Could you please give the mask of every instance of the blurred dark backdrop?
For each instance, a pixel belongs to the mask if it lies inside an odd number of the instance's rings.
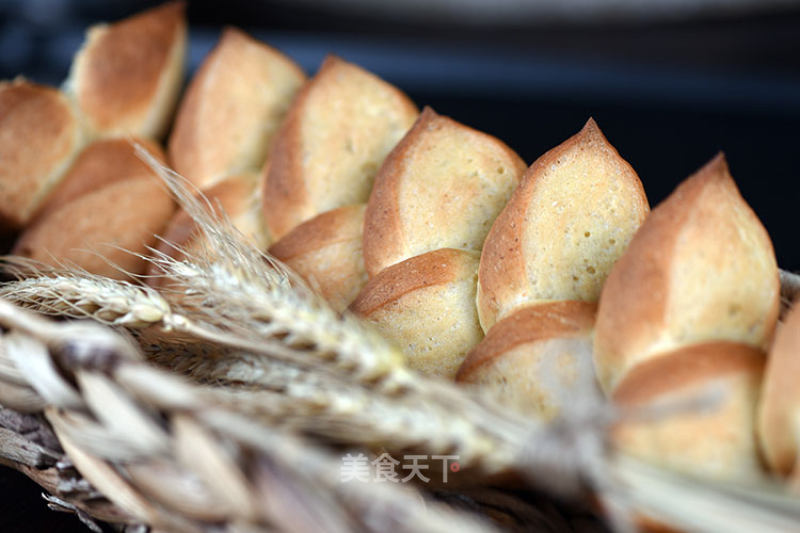
[[[310,0],[227,0],[223,2],[189,2],[191,45],[189,67],[192,71],[214,43],[223,24],[237,25],[294,57],[309,73],[314,71],[326,53],[337,53],[398,85],[418,103],[503,139],[529,162],[576,131],[593,115],[613,144],[638,172],[654,205],[687,176],[720,150],[725,151],[740,189],[771,233],[781,267],[800,270],[800,247],[795,242],[800,186],[797,168],[800,149],[800,2],[773,0],[622,0],[593,2],[586,0],[430,0],[424,1]],[[36,81],[60,85],[89,23],[120,18],[159,2],[87,0],[0,0],[0,79],[22,74]],[[1,514],[14,513],[13,499],[1,497]],[[3,490],[13,490],[17,483],[0,483]]]

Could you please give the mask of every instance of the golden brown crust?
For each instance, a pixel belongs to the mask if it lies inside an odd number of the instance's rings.
[[[514,312],[495,324],[490,330],[482,342],[468,354],[457,374],[456,381],[463,382],[470,382],[474,374],[478,373],[483,366],[491,363],[492,359],[505,353],[518,345],[550,338],[566,338],[586,335],[592,329],[597,306],[593,302],[570,301],[558,301],[524,307]]]
[[[608,277],[601,296],[595,335],[595,361],[600,381],[608,393],[637,360],[687,344],[717,340],[742,342],[764,349],[771,338],[779,308],[779,282],[778,271],[769,237],[756,216],[742,198],[728,171],[724,157],[720,154],[683,183],[660,205],[652,212]]]
[[[614,427],[611,436],[617,448],[624,452],[662,467],[722,481],[752,482],[762,479],[763,473],[756,435],[756,408],[766,358],[761,350],[745,344],[730,342],[712,342],[686,346],[667,353],[659,353],[650,359],[640,362],[629,371],[613,393],[613,401],[631,413],[646,415],[623,417]],[[647,410],[660,408],[668,410],[654,413]],[[691,402],[686,407],[677,408],[682,402]]]
[[[68,100],[57,90],[18,79],[11,82],[0,82],[0,224],[17,228],[27,223],[52,188],[58,183],[77,152],[82,139],[78,118]]]
[[[479,273],[478,309],[485,332],[500,318],[519,306],[547,300],[577,300],[596,301],[607,273],[649,211],[646,196],[636,173],[607,140],[593,120],[589,119],[581,131],[544,154],[531,165],[505,208],[496,219],[485,241]]]
[[[659,397],[731,373],[761,373],[766,359],[765,353],[759,349],[739,343],[720,341],[688,346],[666,353],[661,353],[633,367],[626,375],[614,391],[612,398],[618,405],[625,406],[644,405]]]
[[[155,143],[146,139],[115,138],[95,141],[83,149],[58,185],[48,197],[36,217],[47,216],[47,213],[64,205],[83,195],[120,181],[147,176],[156,176],[147,164],[136,155],[134,143],[142,145],[159,163],[166,164],[163,150]]]
[[[163,132],[179,89],[179,79],[174,70],[181,68],[186,29],[184,2],[171,2],[140,13],[110,25],[98,26],[90,29],[87,42],[76,58],[72,79],[78,105],[86,117],[90,129],[102,133],[128,133],[149,137],[159,137]],[[154,113],[163,116],[155,118]]]
[[[467,354],[456,375],[457,382],[473,385],[492,394],[500,402],[538,420],[547,421],[560,416],[567,405],[576,401],[599,401],[601,396],[595,377],[591,352],[591,338],[596,307],[595,303],[576,301],[561,301],[533,305],[518,310],[495,324],[484,339]]]
[[[362,204],[353,206],[347,206],[326,212],[315,217],[298,226],[269,248],[269,253],[284,262],[289,261],[298,256],[339,242],[343,239],[348,240],[355,234],[360,234],[363,227],[363,211],[366,207]]]
[[[463,252],[455,249],[440,249],[404,261],[386,268],[377,275],[371,278],[351,305],[349,309],[357,315],[368,316],[377,309],[385,306],[411,292],[422,288],[445,284],[454,280],[457,273],[457,265]]]
[[[133,254],[146,254],[147,246],[153,244],[155,234],[160,233],[173,211],[174,205],[169,195],[160,182],[149,176],[116,182],[81,196],[68,203],[48,212],[47,216],[39,219],[25,231],[15,247],[14,253],[56,266],[60,263],[74,264],[92,273],[119,279],[126,278],[126,273],[139,274],[145,270],[145,261]]]
[[[337,310],[344,310],[353,300],[365,284],[367,277],[364,268],[361,246],[365,206],[360,204],[353,206],[347,206],[323,213],[299,225],[270,247],[269,252],[278,259],[284,262],[302,277],[318,289],[323,297]]]
[[[261,186],[260,175],[253,173],[243,173],[229,176],[201,192],[206,197],[213,212],[220,215],[222,209],[236,228],[248,238],[253,238],[257,245],[261,245],[266,236],[261,234],[264,230],[262,217],[258,216],[259,221],[241,220],[242,216],[249,215],[251,210],[260,208],[260,203],[253,203],[257,198],[257,193]],[[181,250],[192,248],[197,229],[196,223],[185,210],[179,209],[172,217],[155,246],[156,250],[176,260],[182,260],[184,256]],[[161,280],[155,276],[148,283],[154,286],[160,286]],[[157,269],[153,266],[148,270],[148,275],[157,276]]]
[[[236,28],[229,27],[224,30],[218,43],[206,58],[189,85],[180,106],[169,142],[170,161],[177,172],[193,181],[199,187],[204,188],[220,177],[247,170],[261,169],[274,135],[295,93],[306,78],[300,67],[285,55]]]
[[[450,247],[480,252],[490,225],[507,201],[525,169],[525,164],[514,151],[496,138],[463,125],[426,107],[414,125],[387,157],[376,177],[369,201],[365,221],[364,254],[367,271],[371,277],[390,265],[435,249]]]
[[[328,56],[317,73],[300,91],[291,106],[278,133],[269,157],[270,163],[265,170],[264,210],[270,232],[277,240],[300,223],[321,213],[345,205],[367,202],[374,175],[386,155],[412,124],[417,115],[416,107],[402,92],[362,69],[333,56]]]
[[[800,306],[796,302],[784,323],[779,326],[775,339],[770,351],[759,408],[758,420],[759,436],[766,460],[773,470],[784,475],[791,473],[797,462],[800,413],[800,388],[797,383],[800,372]]]
[[[452,249],[441,249],[411,258],[389,267],[370,280],[350,307],[353,312],[370,322],[391,342],[395,343],[405,354],[410,368],[423,373],[453,379],[466,354],[483,338],[474,303],[479,255],[474,252]]]

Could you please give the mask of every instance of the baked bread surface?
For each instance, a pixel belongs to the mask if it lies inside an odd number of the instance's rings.
[[[742,198],[729,172],[724,157],[720,154],[683,183],[652,212],[612,271],[603,289],[598,312],[595,340],[595,361],[600,381],[606,391],[612,391],[630,367],[654,354],[666,352],[682,346],[711,341],[727,341],[743,343],[764,350],[769,346],[779,311],[779,275],[772,244],[766,231],[752,210]]]
[[[376,325],[387,338],[395,342],[406,355],[409,366],[425,374],[453,378],[468,351],[480,341],[483,335],[479,325],[474,300],[479,257],[477,253],[453,249],[439,249],[406,260],[385,269],[370,279],[350,307],[353,312]]]
[[[323,212],[348,205],[366,203],[377,171],[386,156],[409,129],[417,117],[417,108],[402,92],[369,72],[334,56],[328,56],[314,77],[303,87],[293,103],[277,135],[266,171],[264,210],[271,236],[277,240],[301,223]]]
[[[226,28],[218,43],[206,58],[189,85],[181,102],[169,141],[169,159],[174,169],[202,189],[208,187],[224,176],[262,168],[275,134],[296,92],[305,80],[305,74],[291,59],[269,46],[254,39],[236,28]]]
[[[0,222],[4,227],[2,233],[25,226],[63,176],[84,142],[78,117],[73,106],[59,91],[18,78],[10,82],[0,82]]]
[[[479,274],[478,307],[482,327],[487,331],[497,321],[515,309],[532,303],[562,300],[596,301],[609,271],[649,212],[649,206],[638,175],[608,142],[594,121],[590,119],[581,131],[536,160],[527,171],[505,208],[496,219],[484,243]]]
[[[73,95],[82,114],[85,126],[92,136],[122,135],[127,134],[156,139],[163,138],[169,125],[180,90],[186,46],[185,4],[181,2],[170,2],[114,23],[96,25],[89,29],[86,41],[76,56],[66,86],[68,92]]]
[[[373,276],[386,267],[414,256],[441,248],[453,248],[480,252],[491,224],[505,205],[525,169],[525,164],[516,153],[496,138],[463,125],[426,107],[410,131],[387,157],[378,173],[367,207],[364,237],[364,259],[368,273]]]

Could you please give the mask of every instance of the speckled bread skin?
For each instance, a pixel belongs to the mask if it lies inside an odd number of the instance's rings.
[[[625,452],[657,465],[708,478],[745,482],[760,478],[764,474],[759,459],[755,422],[756,405],[762,379],[765,356],[763,351],[745,344],[728,342],[712,342],[687,346],[640,363],[629,371],[616,388],[612,396],[613,401],[622,408],[635,409],[654,407],[663,402],[709,401],[705,408],[686,409],[669,415],[624,421],[617,425],[613,434],[614,442]]]
[[[364,237],[364,259],[367,271],[372,276],[389,266],[414,256],[440,248],[454,248],[480,252],[491,224],[506,204],[513,190],[518,184],[526,165],[516,153],[498,139],[463,125],[426,108],[412,128],[388,156],[377,175],[367,208]]]
[[[769,354],[759,407],[758,422],[759,436],[766,461],[772,470],[783,475],[792,474],[796,479],[800,473],[797,467],[800,442],[800,387],[797,382],[800,375],[800,307],[796,303],[782,324],[778,326],[777,332]]]
[[[484,339],[467,355],[456,376],[456,382],[475,384],[485,390],[494,390],[497,398],[505,404],[514,406],[521,411],[545,420],[551,420],[560,415],[564,406],[580,400],[595,401],[601,396],[596,383],[592,358],[592,336],[596,303],[576,301],[559,301],[521,308],[495,324]]]
[[[271,254],[286,264],[318,290],[334,309],[342,312],[355,298],[367,280],[362,251],[362,240],[365,204],[357,204],[328,211],[309,220],[298,226],[269,248]]]
[[[171,120],[181,86],[186,43],[185,7],[183,2],[171,2],[112,24],[100,24],[89,29],[86,41],[76,56],[65,89],[73,95],[81,112],[86,129],[93,137],[126,134],[157,139],[162,138]]]
[[[134,144],[139,144],[161,163],[165,163],[164,155],[160,146],[152,141],[140,138],[109,138],[92,142],[83,149],[70,167],[64,178],[48,196],[46,201],[36,214],[36,218],[46,217],[48,213],[58,209],[75,199],[93,191],[114,183],[140,176],[153,175],[149,166],[135,153]]]
[[[376,325],[387,338],[395,342],[406,354],[409,366],[425,374],[453,378],[467,353],[483,337],[474,303],[478,260],[478,253],[452,249],[440,249],[408,259],[385,269],[369,280],[350,308],[353,312]]]
[[[28,82],[22,78],[9,82],[0,82],[0,222],[2,233],[25,225],[66,172],[84,142],[78,117],[72,104],[58,90]]]
[[[495,221],[484,244],[481,261],[477,302],[481,324],[486,332],[497,321],[515,309],[528,304],[558,300],[596,301],[609,271],[649,212],[648,202],[637,174],[608,141],[591,118],[580,132],[546,153],[531,165],[505,208]]]
[[[729,173],[724,157],[720,154],[682,184],[652,212],[612,271],[603,289],[598,312],[595,340],[595,362],[600,382],[606,392],[613,391],[626,372],[638,362],[682,346],[716,340],[738,342],[766,350],[772,336],[779,310],[779,274],[771,242],[765,229],[742,197]]]
[[[133,254],[146,254],[148,245],[154,244],[155,234],[160,233],[172,214],[174,205],[169,194],[161,182],[135,155],[133,145],[127,140],[112,139],[97,141],[86,148],[68,172],[53,199],[48,202],[34,222],[25,229],[14,248],[12,253],[57,266],[61,264],[74,265],[93,273],[119,279],[127,277],[125,273],[140,274],[145,270],[145,260]],[[158,160],[164,161],[164,157],[159,148],[153,144],[142,142]]]
[[[208,199],[209,205],[214,212],[220,214],[224,212],[231,224],[253,245],[262,250],[268,245],[268,238],[262,212],[260,195],[263,187],[262,175],[257,172],[242,172],[225,178],[201,192]],[[190,252],[196,251],[205,245],[205,241],[198,233],[196,224],[190,215],[183,209],[179,209],[173,215],[155,246],[156,250],[179,261],[184,258],[183,250]],[[153,286],[161,286],[158,269],[152,265],[147,272],[152,277],[148,282]]]
[[[376,172],[388,153],[405,134],[417,118],[417,108],[402,92],[369,72],[333,56],[328,56],[319,71],[303,88],[294,101],[277,135],[266,171],[264,209],[270,234],[277,240],[304,221],[331,209],[367,202]]]
[[[220,178],[243,171],[261,169],[274,136],[296,92],[305,80],[305,76],[299,66],[286,56],[235,28],[226,28],[216,46],[206,58],[192,80],[181,102],[169,141],[169,159],[174,169],[202,189],[207,187]]]

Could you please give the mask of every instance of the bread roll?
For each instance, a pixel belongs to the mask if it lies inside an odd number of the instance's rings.
[[[580,397],[593,400],[601,397],[596,383],[592,358],[592,334],[596,307],[595,303],[576,301],[559,301],[520,308],[498,322],[490,329],[485,339],[467,355],[456,376],[456,382],[475,384],[486,390],[492,390],[501,402],[544,420],[552,420],[560,415],[564,406]]]
[[[633,239],[627,251],[614,267],[604,287],[598,312],[594,350],[597,373],[604,390],[611,393],[627,371],[640,361],[688,345],[713,341],[739,342],[762,350],[768,347],[779,311],[779,276],[772,245],[765,229],[741,196],[729,173],[724,157],[720,154],[677,188],[650,216]]]
[[[203,190],[223,176],[262,168],[273,137],[295,94],[305,79],[304,73],[291,59],[235,28],[226,28],[216,46],[206,58],[192,80],[181,103],[169,142],[169,159],[174,169]]]
[[[759,349],[741,343],[712,342],[687,346],[642,362],[629,370],[612,394],[613,401],[622,408],[635,409],[654,407],[660,402],[701,401],[705,398],[715,400],[703,409],[685,409],[669,415],[642,420],[627,420],[618,425],[613,435],[614,442],[626,452],[657,465],[696,475],[717,479],[747,482],[762,476],[755,434],[755,410],[762,377],[765,354]]]
[[[693,474],[740,481],[761,476],[756,437],[756,404],[763,371],[764,349],[768,344],[777,318],[779,299],[779,276],[771,244],[764,228],[739,194],[721,154],[683,183],[652,212],[610,274],[601,294],[595,333],[594,358],[599,381],[615,402],[624,407],[650,406],[661,400],[686,399],[717,391],[720,401],[702,411],[685,409],[650,421],[622,420],[615,436],[620,449],[658,464]]]
[[[263,187],[263,180],[261,174],[256,172],[245,172],[227,177],[201,192],[207,199],[211,210],[220,215],[224,213],[233,226],[254,246],[261,250],[266,249],[268,238],[261,208],[261,194]],[[207,241],[198,232],[197,224],[185,210],[179,209],[172,217],[155,246],[158,251],[177,260],[181,260],[185,257],[182,251],[195,252],[207,245]],[[159,287],[162,281],[159,277],[159,270],[152,264],[147,273],[153,277],[148,281],[152,286]]]
[[[9,82],[0,82],[0,224],[4,233],[11,229],[20,228],[27,223],[68,169],[83,142],[80,124],[74,107],[59,91],[20,79]]]
[[[357,204],[328,211],[309,220],[298,226],[269,248],[271,254],[286,264],[318,290],[334,309],[342,311],[353,301],[366,282],[367,276],[365,271],[362,250],[365,204]]]
[[[455,375],[468,350],[480,341],[482,336],[474,303],[477,271],[479,257],[477,253],[453,249],[440,249],[411,258],[385,269],[369,280],[350,308],[356,314],[375,324],[387,338],[395,342],[406,354],[409,366],[423,373],[451,378]]]
[[[580,132],[546,153],[531,165],[505,208],[494,223],[485,242],[481,258],[477,303],[481,324],[486,332],[497,321],[516,309],[525,305],[556,300],[597,301],[604,281],[613,264],[625,249],[632,236],[649,212],[648,203],[637,174],[608,142],[594,121],[590,119]]]
[[[420,254],[441,248],[454,248],[480,252],[491,224],[505,205],[525,169],[525,164],[514,152],[498,139],[465,126],[449,118],[437,115],[432,109],[426,108],[413,127],[388,156],[377,175],[366,212],[364,239],[364,259],[367,271],[372,277],[388,266]]]
[[[161,182],[135,154],[133,145],[126,139],[107,139],[94,142],[85,149],[68,172],[63,181],[32,224],[25,229],[12,252],[52,265],[68,264],[80,267],[92,273],[120,279],[125,278],[127,273],[139,274],[144,271],[145,261],[133,254],[146,254],[148,245],[153,245],[155,233],[160,233],[173,212],[174,206],[169,194]],[[139,140],[157,159],[164,160],[163,153],[154,144]]]
[[[800,472],[797,468],[798,456],[798,448],[800,444],[800,388],[797,383],[800,372],[800,307],[796,303],[782,325],[778,327],[774,342],[770,350],[759,407],[758,422],[759,436],[766,461],[772,470],[783,475],[792,474],[796,479]]]
[[[386,156],[412,125],[417,116],[417,109],[404,94],[386,82],[354,65],[330,55],[324,62],[318,73],[303,88],[293,103],[277,135],[266,174],[264,209],[269,230],[275,241],[301,223],[327,210],[367,202],[375,174]]]
[[[36,218],[46,217],[48,213],[58,209],[79,197],[115,183],[138,177],[155,176],[149,166],[135,153],[134,144],[139,144],[159,162],[165,164],[163,151],[159,145],[152,141],[145,139],[109,138],[92,142],[83,149],[68,170],[64,178],[48,196],[46,201],[37,213]]]
[[[66,88],[75,98],[87,129],[92,136],[107,136],[125,134],[156,139],[163,137],[171,119],[180,88],[186,44],[186,27],[183,2],[170,2],[115,23],[96,25],[89,29],[85,43],[74,59]]]

